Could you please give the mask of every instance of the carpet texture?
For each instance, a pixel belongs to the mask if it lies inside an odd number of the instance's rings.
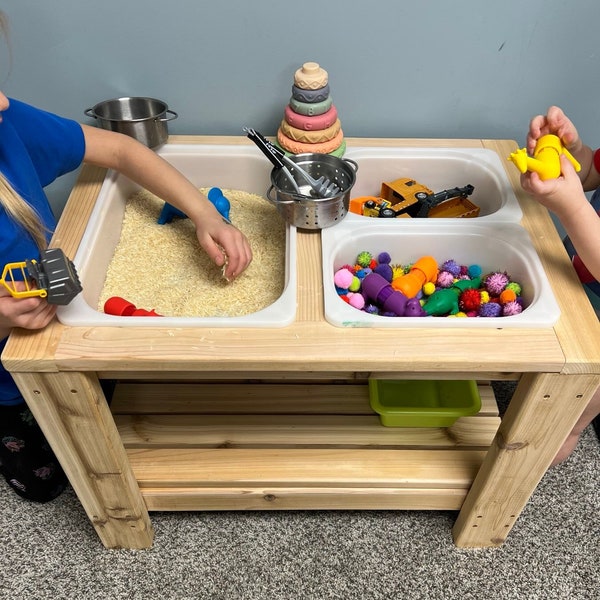
[[[233,600],[238,599],[358,599],[595,600],[600,597],[600,444],[592,425],[586,429],[574,454],[564,463],[547,472],[503,546],[495,549],[457,549],[452,543],[451,528],[457,513],[420,511],[371,511],[150,513],[156,532],[154,547],[148,550],[105,550],[71,489],[52,503],[36,506],[17,497],[4,482],[0,482],[0,598],[4,600],[87,599]],[[511,383],[494,384],[501,411],[512,392]]]

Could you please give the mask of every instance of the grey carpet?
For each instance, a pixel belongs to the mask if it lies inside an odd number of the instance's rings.
[[[597,488],[600,471],[600,443],[590,426],[570,459],[546,474],[502,548],[459,550],[452,543],[451,530],[456,514],[452,512],[382,512],[368,511],[173,513],[150,513],[156,532],[154,548],[144,551],[104,550],[72,490],[50,504],[38,505],[22,501],[0,481],[0,598],[8,600],[83,599],[183,600],[192,599],[372,599],[583,600],[600,598],[600,495]],[[509,384],[495,385],[500,406],[511,392]]]

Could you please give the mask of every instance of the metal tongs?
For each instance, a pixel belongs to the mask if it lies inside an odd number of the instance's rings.
[[[327,198],[332,197],[340,193],[340,189],[334,182],[322,176],[316,180],[297,164],[286,156],[285,152],[273,144],[257,131],[251,128],[244,127],[243,130],[247,135],[259,148],[272,163],[275,167],[282,170],[298,194],[309,197],[315,195],[320,198]],[[299,174],[308,185],[301,188],[290,169]]]

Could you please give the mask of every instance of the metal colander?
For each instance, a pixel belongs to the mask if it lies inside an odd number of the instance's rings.
[[[315,179],[322,176],[334,182],[340,190],[339,194],[326,198],[312,197],[310,186],[306,186],[305,181],[290,167],[290,171],[300,188],[302,194],[298,194],[293,185],[282,169],[274,168],[271,173],[271,185],[267,192],[267,199],[275,205],[286,222],[298,228],[316,230],[330,227],[341,221],[346,215],[348,211],[351,190],[355,183],[358,166],[356,162],[350,159],[344,159],[327,154],[313,153],[307,153],[289,156],[291,160]]]

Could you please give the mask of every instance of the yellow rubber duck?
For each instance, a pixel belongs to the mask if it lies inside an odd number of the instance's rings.
[[[532,157],[528,156],[527,152],[525,148],[520,149],[510,154],[508,160],[514,163],[522,174],[528,171],[537,172],[541,179],[545,180],[559,177],[561,173],[560,162],[560,155],[564,154],[572,164],[576,171],[580,171],[581,167],[579,163],[563,145],[558,136],[550,134],[540,137],[537,143]]]

